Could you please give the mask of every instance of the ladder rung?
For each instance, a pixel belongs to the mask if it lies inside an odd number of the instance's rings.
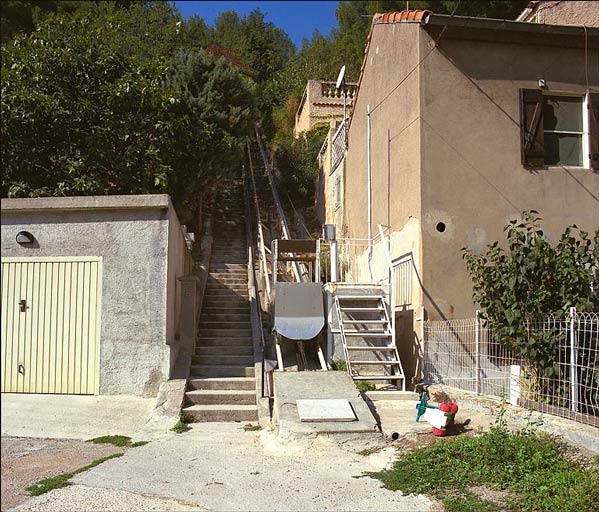
[[[385,309],[381,306],[377,306],[377,307],[364,308],[360,307],[340,307],[340,311],[343,312],[359,312],[382,311]]]
[[[392,333],[388,332],[382,332],[362,331],[344,331],[345,336],[371,337],[387,337],[392,335]]]
[[[343,323],[356,324],[378,324],[387,323],[389,322],[385,319],[376,320],[368,319],[343,319]]]
[[[347,350],[364,351],[392,351],[396,349],[395,345],[391,345],[391,346],[380,347],[376,347],[368,346],[367,347],[361,346],[346,346]]]
[[[338,295],[337,298],[339,300],[367,300],[371,301],[376,300],[380,300],[384,298],[384,295],[342,295],[344,296]]]
[[[359,376],[352,376],[353,380],[393,380],[391,381],[398,380],[403,380],[405,376],[401,375],[371,375],[369,376],[361,375]]]
[[[383,365],[387,366],[391,365],[395,365],[399,364],[399,360],[384,360],[362,361],[353,361],[352,359],[351,364],[354,365]]]

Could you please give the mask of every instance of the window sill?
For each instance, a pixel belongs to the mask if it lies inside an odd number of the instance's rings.
[[[571,166],[549,165],[543,165],[545,166],[528,167],[524,167],[525,170],[534,171],[565,171],[563,170],[571,171],[575,171],[580,172],[578,171],[598,172],[589,167]]]

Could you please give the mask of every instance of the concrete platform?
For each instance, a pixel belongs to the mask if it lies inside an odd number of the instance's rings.
[[[287,436],[311,434],[363,433],[375,433],[377,423],[366,403],[362,398],[353,381],[346,372],[334,371],[311,371],[309,372],[274,372],[274,418],[278,425],[280,436]],[[296,403],[297,399],[348,399],[356,416],[356,421],[332,422],[322,421],[312,422],[300,421]]]
[[[1,431],[3,436],[44,438],[79,439],[84,440],[104,435],[117,434],[138,438],[149,419],[156,403],[156,398],[145,398],[129,396],[92,396],[37,394],[21,394],[3,393],[1,397]]]

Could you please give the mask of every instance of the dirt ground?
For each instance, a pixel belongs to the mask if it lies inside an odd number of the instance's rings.
[[[1,441],[1,510],[7,510],[23,502],[29,497],[26,488],[40,480],[54,476],[58,474],[72,471],[82,467],[99,458],[115,453],[122,453],[124,449],[108,444],[96,444],[78,440],[36,439],[2,436]]]

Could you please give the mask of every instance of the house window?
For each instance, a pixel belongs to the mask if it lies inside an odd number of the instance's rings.
[[[523,166],[531,168],[554,166],[591,168],[599,171],[599,93],[592,92],[578,95],[545,91],[538,89],[520,89],[520,100],[521,153]]]
[[[583,166],[584,162],[583,149],[585,134],[583,124],[584,104],[583,97],[554,96],[545,95],[543,105],[543,116],[545,165]]]

